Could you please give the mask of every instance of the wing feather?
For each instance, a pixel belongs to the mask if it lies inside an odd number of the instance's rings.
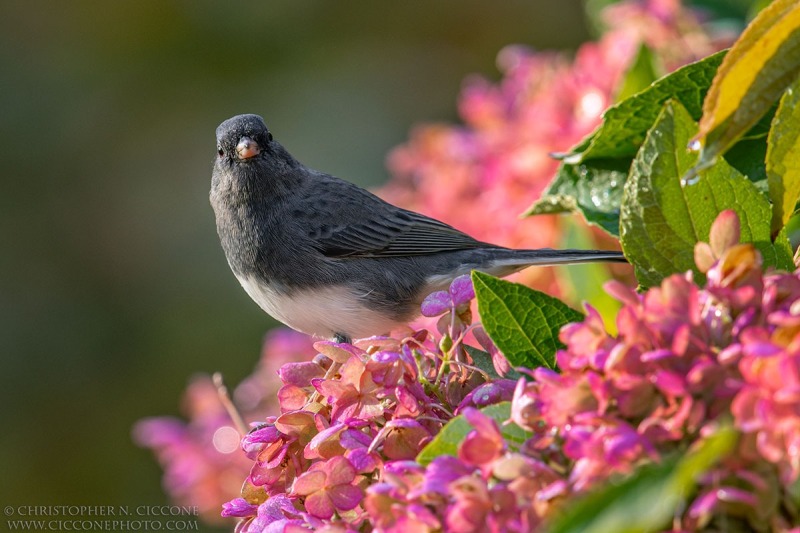
[[[416,213],[404,211],[397,212],[386,218],[382,219],[373,216],[354,224],[344,226],[318,241],[320,251],[330,257],[388,257],[425,255],[457,250],[492,247],[492,245],[480,242],[448,225]]]
[[[427,255],[450,251],[491,247],[497,246],[479,241],[444,223],[421,214],[399,208],[386,202],[369,192],[327,175],[320,175],[308,188],[307,205],[312,205],[315,209],[301,213],[302,222],[309,235],[313,235],[316,248],[327,257],[390,257]],[[331,200],[337,198],[347,198],[347,202]]]

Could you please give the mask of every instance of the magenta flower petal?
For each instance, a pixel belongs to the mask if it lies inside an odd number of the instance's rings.
[[[654,384],[664,393],[673,396],[683,395],[687,393],[686,387],[685,378],[676,373],[665,371],[657,371],[654,376],[653,379]]]
[[[567,494],[569,490],[569,484],[564,480],[558,480],[552,483],[551,483],[538,492],[536,496],[537,500],[546,501]]]
[[[504,446],[503,442],[495,439],[488,438],[473,431],[464,440],[458,450],[458,458],[467,463],[478,466],[486,465],[498,457],[502,451]]]
[[[423,483],[412,490],[409,496],[413,498],[424,497],[424,495],[438,494],[443,496],[449,494],[449,485],[457,479],[470,474],[474,471],[474,467],[467,465],[456,457],[447,455],[443,455],[434,459],[425,470]]]
[[[340,445],[347,450],[352,450],[369,447],[372,441],[372,437],[363,431],[356,429],[347,429],[340,435]]]
[[[305,500],[305,507],[309,514],[315,517],[325,519],[332,517],[336,509],[335,506],[326,491],[320,490],[308,495]]]
[[[326,486],[326,473],[319,470],[315,471],[309,471],[302,474],[295,480],[292,489],[292,493],[302,496],[306,496],[321,490]]]
[[[450,286],[448,291],[452,301],[452,305],[455,307],[465,304],[475,298],[475,292],[470,275],[463,275],[454,279]]]
[[[308,459],[319,458],[326,459],[344,453],[344,448],[340,445],[339,435],[345,428],[344,424],[340,423],[334,423],[333,425],[316,434],[306,446],[304,452],[304,457]]]
[[[365,448],[358,448],[347,452],[346,457],[354,467],[357,473],[362,474],[371,473],[381,466],[381,462],[379,457],[375,452],[370,452]]]
[[[403,476],[411,474],[420,474],[424,473],[425,469],[422,465],[414,461],[402,460],[397,461],[393,461],[386,463],[384,469],[386,472],[394,475]]]
[[[327,480],[326,485],[331,486],[343,484],[350,484],[353,480],[355,478],[356,472],[352,464],[343,456],[332,457],[326,464],[325,469],[327,472]]]
[[[698,518],[709,515],[716,509],[718,502],[716,491],[710,490],[695,498],[688,511],[688,515],[694,518]]]
[[[779,354],[781,350],[781,348],[770,342],[750,342],[743,346],[745,354],[748,356],[761,357],[767,357]]]
[[[496,422],[476,409],[469,407],[464,410],[464,417],[476,429],[468,433],[458,450],[458,458],[467,463],[478,466],[486,465],[498,457],[506,446]]]
[[[282,473],[282,468],[268,467],[261,463],[255,463],[251,469],[248,479],[254,485],[259,487],[263,486],[270,487],[276,484],[280,480]]]
[[[716,491],[718,499],[723,502],[729,502],[742,503],[754,508],[757,508],[758,504],[758,498],[751,492],[735,487],[725,486],[727,487],[721,487]]]
[[[274,520],[281,519],[287,517],[295,517],[299,515],[297,510],[292,503],[292,500],[284,494],[277,494],[272,496],[265,502],[259,506],[259,516],[269,517]]]
[[[718,361],[723,364],[732,364],[737,362],[740,358],[742,354],[742,349],[740,344],[731,344],[722,350],[717,357]]]
[[[298,362],[286,363],[279,369],[278,373],[279,377],[284,384],[289,384],[301,387],[306,387],[310,385],[312,378],[324,377],[325,371],[318,363],[306,361],[304,362]]]
[[[724,252],[740,242],[740,223],[739,218],[734,210],[729,209],[721,212],[713,222],[710,231],[709,241],[710,247],[716,257],[721,257]]]
[[[675,355],[671,349],[667,348],[660,348],[662,349],[653,350],[646,352],[641,355],[641,362],[650,362],[662,360],[670,358],[675,357]]]
[[[308,403],[309,395],[306,390],[301,387],[293,385],[285,385],[278,390],[277,396],[281,410],[284,413],[289,411],[300,410]]]
[[[457,412],[461,412],[466,406],[472,406],[480,408],[504,401],[509,401],[512,399],[516,385],[516,380],[498,379],[479,386],[467,395],[459,405]]]
[[[280,432],[272,425],[266,425],[253,430],[246,434],[242,439],[242,446],[258,443],[272,443],[279,439],[281,436]]]
[[[346,484],[341,485],[337,485],[327,490],[328,495],[331,501],[336,508],[341,511],[346,511],[354,508],[360,503],[363,498],[363,490],[357,486]]]
[[[421,305],[421,313],[427,317],[433,317],[441,315],[450,309],[452,305],[451,297],[449,293],[444,291],[437,291],[427,296],[423,301]]]
[[[641,296],[628,286],[617,280],[612,280],[605,283],[603,287],[607,293],[627,306],[638,306],[641,300]]]
[[[253,516],[256,514],[258,506],[249,503],[242,498],[237,498],[223,504],[223,509],[221,515],[224,517],[244,517]]]

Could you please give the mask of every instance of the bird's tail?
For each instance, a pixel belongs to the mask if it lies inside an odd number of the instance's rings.
[[[585,250],[568,249],[560,250],[544,248],[546,249],[518,250],[499,250],[495,252],[496,257],[484,268],[478,268],[489,273],[502,276],[532,266],[547,266],[595,262],[628,262],[621,251]]]
[[[506,258],[499,257],[497,260],[499,264],[505,263],[509,264],[532,265],[542,266],[566,264],[594,262],[627,262],[622,252],[616,251],[567,249],[560,250],[544,248],[545,249],[519,250],[510,250],[512,253]]]
[[[462,251],[457,258],[458,264],[449,263],[440,269],[440,273],[426,277],[425,289],[421,292],[426,295],[433,291],[445,289],[456,276],[467,274],[474,269],[496,276],[503,277],[531,266],[548,266],[577,263],[598,262],[627,262],[623,254],[617,251],[587,250],[568,249],[564,250],[544,249],[518,250],[498,247],[486,249]]]

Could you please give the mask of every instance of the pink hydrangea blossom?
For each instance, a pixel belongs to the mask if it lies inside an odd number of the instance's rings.
[[[356,485],[357,472],[354,466],[345,458],[341,456],[335,456],[326,461],[314,463],[308,470],[295,479],[290,494],[304,497],[304,506],[311,515],[318,518],[327,519],[331,518],[335,512],[348,511],[355,508],[360,504],[363,494],[362,489]]]

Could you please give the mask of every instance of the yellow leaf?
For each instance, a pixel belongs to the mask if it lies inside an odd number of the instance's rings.
[[[800,0],[775,0],[751,22],[723,60],[705,100],[698,133],[692,142],[702,141],[703,149],[697,168],[702,168],[711,164],[763,116],[800,71]]]

